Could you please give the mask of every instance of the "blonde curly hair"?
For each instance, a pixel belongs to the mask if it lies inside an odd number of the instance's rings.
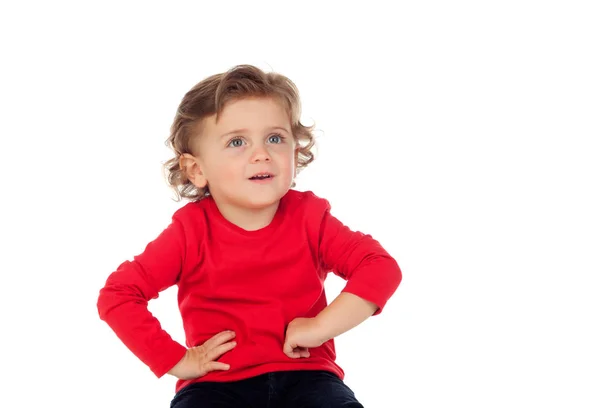
[[[238,65],[225,72],[209,76],[197,84],[186,93],[181,101],[170,129],[170,134],[165,143],[176,155],[163,164],[169,186],[173,188],[176,194],[176,202],[184,198],[194,201],[200,200],[209,194],[208,187],[198,188],[189,181],[179,163],[180,156],[185,153],[192,154],[192,145],[195,138],[197,126],[204,118],[216,114],[217,121],[228,102],[248,97],[272,97],[280,101],[286,109],[290,117],[293,136],[298,145],[297,174],[315,159],[312,150],[315,144],[313,131],[315,126],[306,126],[300,123],[301,107],[299,92],[295,84],[288,78],[275,72],[267,73],[253,65]]]

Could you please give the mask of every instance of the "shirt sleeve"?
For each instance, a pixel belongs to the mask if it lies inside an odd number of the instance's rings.
[[[104,287],[100,290],[97,302],[97,307],[100,318],[106,322],[128,349],[150,368],[159,379],[181,360],[185,354],[186,347],[174,341],[148,309],[148,301],[157,298],[160,292],[176,284],[182,271],[185,254],[185,240],[183,227],[180,221],[173,219],[170,225],[153,241],[148,244],[142,253],[123,263],[109,275]]]
[[[376,304],[378,308],[373,315],[380,314],[387,302],[399,286],[402,278],[402,273],[395,259],[374,239],[369,235],[350,229],[333,216],[328,208],[325,212],[321,227],[319,248],[322,267],[328,272],[332,272],[346,280],[347,284],[342,291],[351,293]]]

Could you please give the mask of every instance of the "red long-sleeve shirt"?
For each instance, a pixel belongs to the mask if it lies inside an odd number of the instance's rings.
[[[212,197],[188,203],[174,213],[171,224],[138,255],[118,266],[99,293],[97,304],[100,318],[106,322],[129,349],[159,377],[168,372],[185,354],[187,348],[173,340],[147,308],[148,301],[158,297],[160,292],[174,285],[178,285],[178,302],[184,327],[187,347],[198,346],[222,330],[236,331],[236,347],[220,357],[220,361],[231,365],[228,371],[213,371],[195,380],[177,380],[176,391],[195,381],[233,381],[273,371],[315,369],[329,370],[344,379],[344,372],[337,364],[333,339],[312,350],[309,358],[291,359],[282,352],[286,326],[295,317],[315,317],[327,304],[323,283],[329,271],[348,281],[343,291],[352,293],[377,305],[379,314],[400,283],[402,275],[397,263],[371,236],[351,230],[330,214],[329,202],[310,193],[291,190],[282,199],[273,221],[261,230],[247,231],[226,220],[219,211]]]

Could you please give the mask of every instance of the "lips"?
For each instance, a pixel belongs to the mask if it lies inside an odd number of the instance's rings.
[[[271,173],[267,172],[260,172],[262,173],[258,173],[248,179],[252,180],[263,180],[272,178],[275,176]]]

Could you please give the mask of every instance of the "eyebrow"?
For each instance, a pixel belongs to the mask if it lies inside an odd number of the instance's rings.
[[[223,138],[230,135],[238,133],[248,132],[248,129],[243,128],[245,129],[238,129],[231,131],[228,132],[220,136],[220,138]],[[277,130],[281,130],[289,134],[290,132],[289,130],[283,127],[278,126],[274,126],[266,129],[268,131]]]

